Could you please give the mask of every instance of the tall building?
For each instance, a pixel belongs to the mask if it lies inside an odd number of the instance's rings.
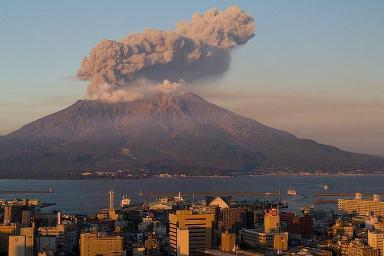
[[[368,244],[370,247],[379,251],[379,255],[382,256],[383,256],[384,237],[384,233],[382,232],[368,231]]]
[[[278,208],[273,208],[275,209],[270,209],[264,216],[264,232],[266,233],[275,232],[279,232],[280,230],[280,219],[279,212]]]
[[[248,212],[246,209],[240,208],[227,208],[221,210],[220,226],[222,231],[228,231],[238,233],[238,231],[242,229],[243,228],[250,228],[248,225]]]
[[[8,251],[9,241],[9,236],[13,236],[18,235],[19,229],[18,225],[16,224],[12,224],[10,225],[0,225],[0,255],[6,255],[7,251]]]
[[[9,240],[8,253],[9,256],[26,256],[26,237],[24,236],[9,236]]]
[[[169,235],[171,251],[171,255],[187,255],[194,254],[197,249],[208,248],[212,248],[212,226],[214,219],[214,214],[193,214],[192,211],[176,211],[176,214],[169,214]]]
[[[97,255],[110,256],[121,256],[125,255],[124,248],[124,242],[122,237],[116,236],[102,236],[95,234],[86,233],[80,235],[80,256],[93,256]]]
[[[311,238],[313,234],[313,229],[314,223],[313,219],[308,213],[304,213],[304,215],[302,216],[297,216],[293,213],[287,212],[284,212],[280,213],[280,230],[284,232],[288,232],[291,234],[298,234],[305,238]]]
[[[378,195],[373,195],[373,196],[372,200],[364,200],[361,193],[356,193],[355,198],[356,199],[339,199],[338,202],[338,208],[341,212],[350,213],[355,213],[361,216],[365,216],[367,213],[371,213],[372,212],[377,216],[383,216],[384,218],[384,202],[380,201],[380,196]]]

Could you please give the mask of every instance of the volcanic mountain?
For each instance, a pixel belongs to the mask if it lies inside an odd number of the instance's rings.
[[[154,173],[165,172],[176,172],[190,174],[208,175],[235,171],[248,172],[303,169],[310,170],[346,170],[356,169],[373,170],[384,167],[384,159],[372,156],[342,151],[334,147],[320,144],[308,139],[300,139],[289,133],[268,127],[256,121],[241,116],[215,105],[192,93],[184,94],[160,94],[144,99],[128,102],[110,103],[94,100],[80,100],[67,108],[30,123],[20,129],[0,138],[0,177],[65,177],[87,170],[110,170],[144,168]]]

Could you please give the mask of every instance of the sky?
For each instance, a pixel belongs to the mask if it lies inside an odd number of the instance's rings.
[[[290,132],[301,138],[308,138],[346,150],[384,156],[384,14],[384,1],[378,0],[317,0],[211,1],[74,1],[0,1],[0,135],[4,135],[36,119],[64,108],[85,97],[87,83],[77,80],[75,76],[83,58],[102,38],[119,39],[131,33],[140,32],[147,28],[170,30],[178,20],[189,20],[194,12],[202,12],[213,7],[222,9],[235,4],[254,16],[256,24],[255,37],[246,44],[237,48],[233,51],[230,69],[220,77],[195,81],[202,88],[200,94],[208,100],[237,113],[254,119],[269,126]]]

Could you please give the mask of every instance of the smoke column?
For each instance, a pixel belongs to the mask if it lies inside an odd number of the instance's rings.
[[[230,58],[230,50],[236,46],[244,44],[253,37],[255,28],[254,19],[239,8],[232,6],[223,11],[216,9],[207,10],[204,14],[195,13],[190,21],[178,21],[174,31],[167,31],[148,29],[141,33],[133,34],[117,41],[104,39],[93,48],[88,56],[83,59],[80,69],[77,74],[79,79],[90,81],[87,92],[90,98],[111,101],[131,100],[142,97],[148,94],[173,91],[180,91],[187,86],[189,82],[204,76],[223,73],[228,69]]]

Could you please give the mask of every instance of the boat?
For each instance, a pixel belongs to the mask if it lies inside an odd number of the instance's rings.
[[[131,201],[126,194],[124,197],[123,195],[123,198],[120,203],[121,208],[125,208],[129,206]]]
[[[293,188],[289,188],[287,191],[287,195],[297,195],[297,193],[295,189]]]
[[[184,201],[185,200],[181,197],[181,193],[179,191],[178,196],[175,196],[174,199],[175,202],[180,203]]]
[[[322,184],[323,190],[327,191],[329,188],[330,187],[326,184],[324,184],[323,186]]]

